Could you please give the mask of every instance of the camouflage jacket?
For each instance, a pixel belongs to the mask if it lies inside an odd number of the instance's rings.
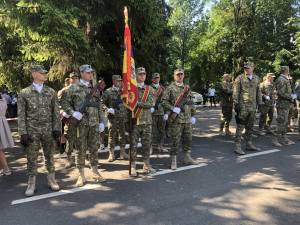
[[[184,86],[179,86],[174,82],[173,82],[165,89],[163,97],[162,102],[165,112],[171,113],[174,107],[176,100],[178,97],[182,92],[184,88]],[[190,123],[191,116],[193,116],[194,115],[196,111],[192,100],[191,95],[188,95],[188,100],[179,114],[176,118],[174,122],[175,123]]]
[[[265,81],[260,83],[260,88],[262,95],[262,100],[264,105],[269,106],[273,106],[275,102],[275,87],[273,83],[269,83]],[[270,100],[268,100],[267,101],[266,96],[269,96],[270,98]]]
[[[233,87],[233,100],[234,104],[239,104],[242,109],[249,111],[255,111],[257,106],[262,104],[262,99],[261,92],[259,86],[260,82],[258,77],[254,74],[252,80],[249,79],[246,75],[247,74],[241,74],[235,79]]]
[[[80,82],[79,81],[78,83],[71,85],[69,89],[63,93],[61,100],[61,104],[62,110],[64,110],[67,114],[72,115],[75,111],[79,111],[80,108],[85,101],[87,95],[89,95],[91,91],[91,88],[86,86]],[[85,112],[82,112],[83,116],[82,120],[79,123],[83,125],[94,126],[99,124],[99,122],[102,122],[101,103],[101,97],[99,91],[97,90],[92,98],[91,103],[92,103],[97,106],[95,107],[87,107]]]
[[[24,89],[22,89],[18,97],[18,130],[20,135],[27,134],[47,132],[57,131],[61,131],[61,123],[59,117],[59,109],[57,97],[56,92],[51,88],[45,85],[44,84],[41,93],[36,90],[33,84],[28,87]]]
[[[108,118],[109,120],[116,119],[120,120],[121,119],[125,120],[127,114],[127,110],[124,105],[121,98],[121,91],[113,87],[111,87],[107,89],[104,92],[102,96],[103,104],[108,108],[114,108],[115,112],[115,114],[114,115],[110,114],[108,114]]]
[[[287,108],[291,106],[292,102],[292,96],[291,98],[292,91],[291,84],[286,76],[282,75],[280,75],[277,79],[276,78],[275,85],[277,93],[277,108]]]
[[[142,109],[141,113],[138,119],[137,120],[137,125],[153,124],[152,123],[152,114],[150,110],[154,105],[154,91],[152,87],[150,85],[150,89],[148,97],[145,103],[143,102],[142,101],[142,100],[146,85],[142,88],[138,87],[139,96],[139,100],[138,101],[137,106]]]
[[[220,98],[221,106],[232,106],[233,104],[232,93],[233,95],[233,83],[225,80],[223,80],[221,84],[221,89]]]
[[[162,104],[162,97],[164,90],[164,86],[163,88],[160,84],[160,86],[162,89],[162,91],[159,97],[157,99],[157,94],[158,88],[157,88],[153,85],[151,85],[154,90],[154,105],[157,105],[157,107],[152,115],[155,116],[160,116],[164,115],[164,110]],[[155,102],[158,100],[160,102]]]
[[[66,86],[68,87],[65,87],[58,91],[57,94],[59,105],[60,113],[64,112],[63,111],[61,105],[61,98],[63,94],[66,90],[69,90],[67,89],[71,86]]]

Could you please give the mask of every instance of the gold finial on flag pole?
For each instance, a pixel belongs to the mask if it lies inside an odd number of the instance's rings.
[[[128,10],[126,5],[124,8],[125,24],[128,25]]]

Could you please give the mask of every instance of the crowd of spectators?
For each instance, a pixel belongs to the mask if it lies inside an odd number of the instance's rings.
[[[9,91],[5,89],[5,90],[0,91],[0,93],[3,99],[6,101],[7,105],[6,118],[13,118],[17,117],[17,94],[14,92],[9,92]]]

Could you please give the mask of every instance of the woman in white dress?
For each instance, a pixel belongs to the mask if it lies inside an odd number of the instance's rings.
[[[13,139],[11,133],[11,131],[5,116],[7,108],[7,104],[5,100],[3,99],[2,98],[0,94],[0,175],[11,175],[11,171],[9,167],[8,166],[6,158],[4,153],[4,149],[14,147],[14,144]]]

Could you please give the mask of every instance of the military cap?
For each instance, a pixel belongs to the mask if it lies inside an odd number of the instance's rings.
[[[141,67],[137,68],[137,74],[142,74],[142,73],[146,74],[146,71],[144,67]]]
[[[267,75],[265,76],[270,77],[274,77],[272,78],[276,77],[274,73],[267,73]]]
[[[76,72],[72,72],[69,74],[69,78],[71,78],[75,77],[79,78],[79,74]]]
[[[282,74],[284,72],[289,72],[289,66],[281,66],[280,70]]]
[[[91,72],[96,71],[90,66],[92,65],[85,64],[83,66],[82,64],[79,68],[80,72]]]
[[[245,62],[243,66],[244,69],[254,68],[254,63],[252,62]]]
[[[49,72],[41,65],[32,65],[30,69],[31,72],[38,72],[44,74],[45,74]]]
[[[223,73],[223,78],[227,77],[231,77],[231,75],[227,73],[225,73],[224,75]]]
[[[119,75],[112,75],[112,80],[117,80],[121,81],[122,79],[123,78]]]
[[[174,72],[175,75],[180,74],[184,74],[184,70],[179,68],[180,69],[176,69]]]
[[[152,74],[152,79],[160,78],[160,74],[159,73],[156,73]]]

